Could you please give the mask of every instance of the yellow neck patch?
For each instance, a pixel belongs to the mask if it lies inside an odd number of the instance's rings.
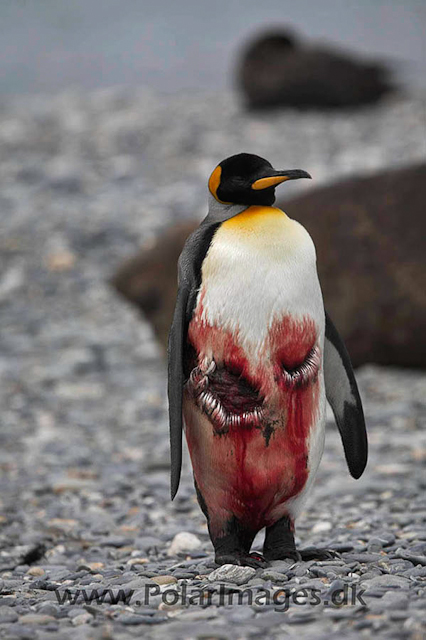
[[[275,207],[254,205],[249,207],[241,213],[225,221],[222,225],[226,229],[244,233],[272,231],[278,227],[288,222],[289,218],[281,209]]]

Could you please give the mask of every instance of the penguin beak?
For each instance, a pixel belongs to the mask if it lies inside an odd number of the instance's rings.
[[[268,176],[258,179],[252,183],[251,188],[254,190],[260,190],[276,186],[284,181],[302,178],[307,178],[311,179],[310,174],[303,170],[296,169],[294,170],[289,170],[273,172],[273,175]]]

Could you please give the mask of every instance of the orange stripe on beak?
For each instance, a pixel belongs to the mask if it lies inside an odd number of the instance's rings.
[[[260,190],[275,186],[289,179],[287,176],[275,176],[273,177],[267,177],[256,180],[250,187],[254,190]]]

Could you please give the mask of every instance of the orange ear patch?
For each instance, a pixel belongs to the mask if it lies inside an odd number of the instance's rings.
[[[223,204],[233,204],[230,202],[221,201],[217,195],[217,190],[219,186],[221,181],[222,168],[219,164],[214,170],[211,175],[209,179],[208,186],[210,192],[217,201]]]
[[[214,169],[209,179],[208,186],[210,192],[217,200],[217,190],[220,184],[222,169],[220,165]]]
[[[289,179],[287,176],[275,176],[273,177],[266,177],[255,181],[250,187],[254,190],[260,190],[275,186]]]

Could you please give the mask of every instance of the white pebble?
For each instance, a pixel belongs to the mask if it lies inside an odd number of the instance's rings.
[[[188,532],[179,532],[174,538],[167,552],[168,556],[173,556],[179,553],[187,551],[191,551],[196,550],[201,548],[201,542],[198,537]]]
[[[330,531],[332,527],[331,523],[327,521],[320,521],[315,524],[312,528],[312,533],[321,533]]]

